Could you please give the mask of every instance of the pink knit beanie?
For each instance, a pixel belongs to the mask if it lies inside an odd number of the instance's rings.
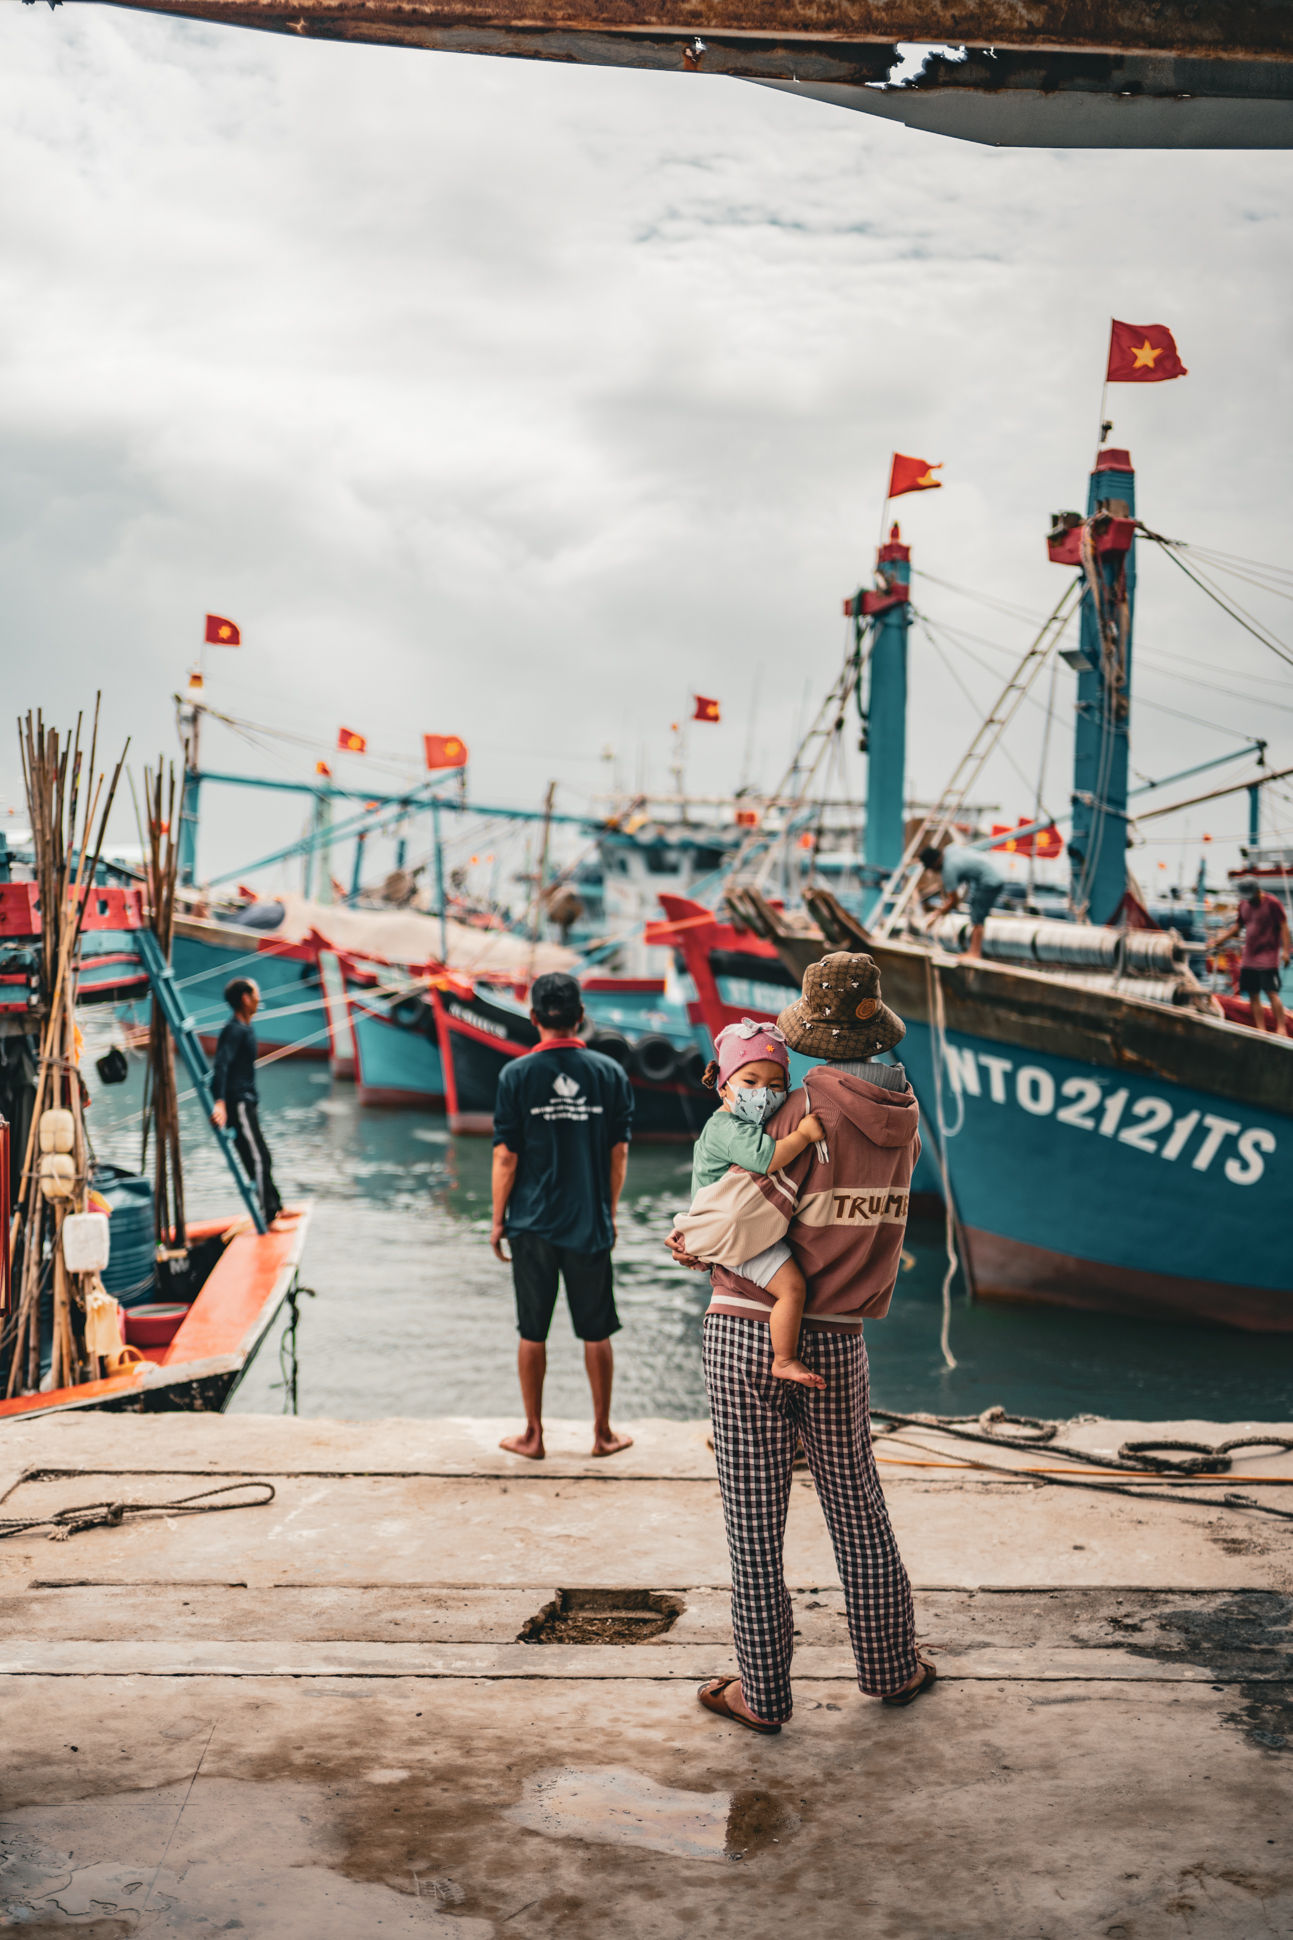
[[[751,1063],[769,1061],[777,1063],[788,1073],[788,1046],[784,1035],[776,1024],[765,1024],[746,1018],[738,1024],[729,1025],[719,1033],[715,1041],[719,1067],[718,1080],[720,1086],[727,1083],[734,1072]]]

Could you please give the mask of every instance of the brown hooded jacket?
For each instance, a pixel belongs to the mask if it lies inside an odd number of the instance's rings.
[[[785,1237],[807,1281],[805,1324],[851,1327],[887,1312],[898,1272],[908,1213],[910,1183],[920,1149],[918,1107],[913,1091],[892,1092],[828,1065],[815,1068],[765,1128],[775,1139],[789,1135],[810,1108],[820,1118],[826,1137],[778,1173],[760,1177],[733,1165],[720,1181],[697,1194],[690,1212],[675,1223],[693,1254],[715,1264],[710,1311],[766,1321],[774,1304],[772,1296],[731,1270]]]

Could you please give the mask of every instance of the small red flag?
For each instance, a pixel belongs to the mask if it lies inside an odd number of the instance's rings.
[[[695,706],[692,719],[716,724],[720,723],[720,705],[717,699],[697,695],[694,696]]]
[[[1107,382],[1155,382],[1182,377],[1188,373],[1179,356],[1172,333],[1165,325],[1140,326],[1113,320],[1112,324],[1107,373]]]
[[[239,647],[241,643],[240,628],[230,620],[214,614],[207,614],[205,620],[204,643],[227,647]]]
[[[447,768],[460,768],[466,765],[468,758],[468,749],[461,739],[455,736],[446,736],[427,734],[424,738],[425,759],[428,770]]]
[[[338,739],[338,750],[362,754],[366,753],[366,737],[342,726],[339,730]]]
[[[932,476],[933,471],[943,468],[942,463],[931,465],[922,459],[895,453],[892,460],[888,494],[889,499],[911,492],[942,488],[942,482]]]
[[[1041,859],[1057,859],[1063,852],[1063,841],[1054,825],[1048,828],[996,845],[997,851],[1027,855],[1035,855]],[[1011,826],[993,824],[991,831],[993,838],[1006,834]],[[1026,827],[1030,818],[1021,817],[1017,826]]]

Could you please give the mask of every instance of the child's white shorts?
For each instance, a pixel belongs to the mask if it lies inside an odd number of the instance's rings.
[[[764,1289],[782,1266],[793,1258],[788,1242],[781,1240],[730,1271]]]

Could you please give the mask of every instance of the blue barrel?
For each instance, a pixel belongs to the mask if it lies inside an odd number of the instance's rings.
[[[91,1183],[111,1206],[109,1263],[101,1275],[105,1290],[127,1308],[156,1299],[156,1250],[153,1188],[148,1179],[107,1163],[95,1167]]]

